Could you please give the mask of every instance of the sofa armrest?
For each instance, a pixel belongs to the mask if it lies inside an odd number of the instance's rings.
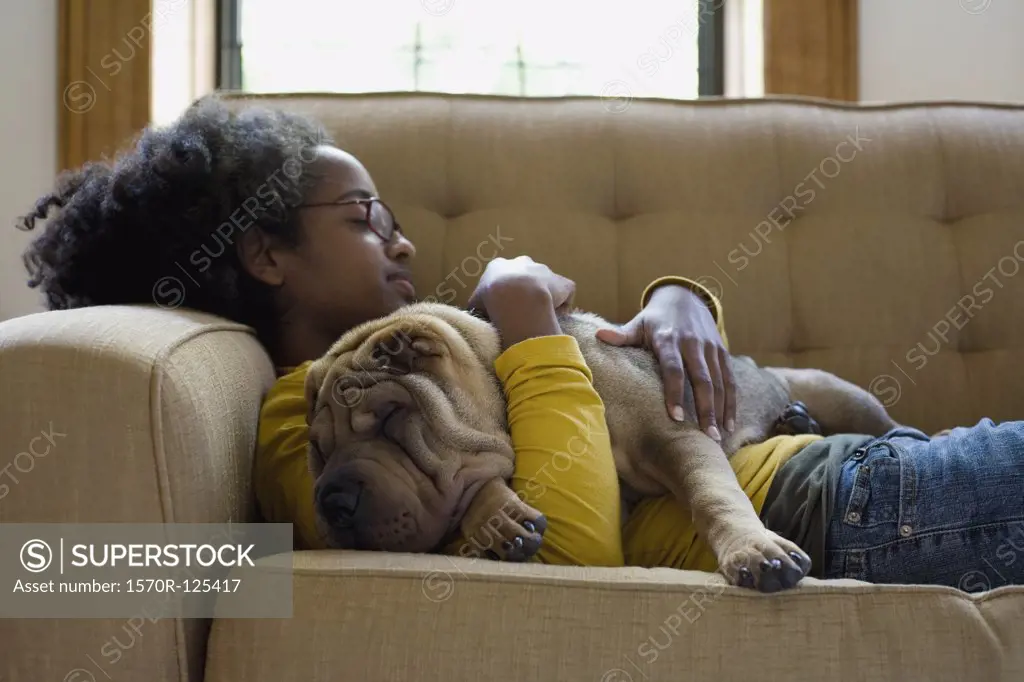
[[[206,523],[255,521],[255,503],[250,481],[260,401],[274,379],[272,363],[250,329],[214,316],[142,306],[104,306],[24,316],[0,323],[0,427],[5,447],[0,453],[0,523]],[[124,621],[74,620],[25,620],[0,623],[0,640],[14,656],[8,662],[14,669],[0,673],[8,679],[62,679],[73,668],[91,669],[98,680],[103,677],[101,648],[114,636],[122,645],[128,641]],[[145,622],[142,635],[115,663],[122,679],[201,680],[208,620]]]

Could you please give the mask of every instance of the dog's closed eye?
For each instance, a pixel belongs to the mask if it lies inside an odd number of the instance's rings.
[[[407,374],[417,370],[418,361],[426,357],[438,356],[442,354],[441,348],[435,343],[424,337],[412,337],[401,331],[396,331],[387,342],[382,340],[373,349],[372,358],[377,368],[392,374]]]

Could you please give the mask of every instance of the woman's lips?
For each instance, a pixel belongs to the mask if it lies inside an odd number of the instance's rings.
[[[394,276],[389,279],[390,283],[405,296],[411,298],[416,296],[415,288],[410,280],[403,276]]]

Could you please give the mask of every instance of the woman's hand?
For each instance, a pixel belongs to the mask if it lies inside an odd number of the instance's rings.
[[[731,433],[735,425],[735,385],[728,363],[728,354],[711,313],[703,299],[685,287],[677,285],[664,285],[653,291],[646,307],[628,323],[618,328],[602,329],[596,334],[599,339],[611,345],[644,347],[653,352],[661,366],[666,404],[671,418],[682,421],[684,417],[685,378],[687,374],[693,387],[695,405],[701,429],[716,441],[721,441],[719,422]]]
[[[562,334],[561,329],[557,321],[556,311],[570,307],[575,291],[575,283],[526,256],[521,256],[513,259],[496,258],[489,262],[475,290],[469,300],[469,307],[483,310],[500,333],[505,348],[528,338]]]

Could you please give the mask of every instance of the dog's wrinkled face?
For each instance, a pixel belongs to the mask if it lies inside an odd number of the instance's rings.
[[[491,368],[500,351],[500,339],[491,325],[461,310],[441,304],[416,304],[348,332],[328,353],[310,367],[306,381],[310,441],[309,462],[315,481],[315,509],[323,535],[332,547],[421,553],[435,549],[452,533],[479,487],[491,478],[511,476],[513,453],[507,432],[503,392]]]

